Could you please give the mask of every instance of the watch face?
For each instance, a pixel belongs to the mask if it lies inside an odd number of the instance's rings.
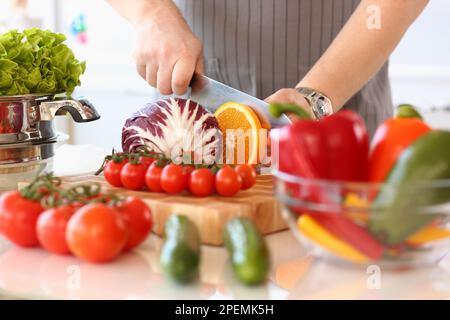
[[[312,108],[314,115],[319,118],[333,114],[333,110],[331,102],[328,98],[319,92],[314,91],[313,89],[307,88],[301,88],[296,89],[302,94],[303,94],[310,104]]]
[[[328,111],[327,103],[323,97],[320,97],[317,101],[317,108],[319,112],[322,116],[325,115],[327,115]]]

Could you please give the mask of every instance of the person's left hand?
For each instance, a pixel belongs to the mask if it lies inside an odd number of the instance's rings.
[[[310,114],[312,115],[312,111],[307,101],[302,94],[299,93],[296,89],[292,88],[284,88],[279,90],[267,98],[266,97],[265,102],[269,103],[291,104],[295,104],[304,109]]]

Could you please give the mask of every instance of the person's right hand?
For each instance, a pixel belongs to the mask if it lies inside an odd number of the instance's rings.
[[[170,2],[166,4],[162,5],[148,13],[145,13],[135,24],[137,32],[137,45],[134,55],[136,62],[138,73],[152,86],[157,88],[161,94],[167,95],[173,93],[181,95],[186,92],[194,73],[203,73],[203,66],[202,45],[200,40],[194,35],[174,4]]]

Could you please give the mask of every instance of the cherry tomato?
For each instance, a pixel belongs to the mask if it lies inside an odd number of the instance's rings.
[[[189,191],[194,195],[200,197],[205,197],[210,195],[214,193],[215,185],[214,187],[215,181],[215,176],[210,169],[202,168],[201,169],[197,169],[192,172],[189,178],[188,184],[189,186]]]
[[[56,208],[52,208],[45,211],[40,215],[37,221],[37,228],[36,230],[38,239],[41,246],[50,252],[58,254],[69,254],[70,251],[65,238],[67,223],[74,213],[79,207],[71,206],[63,206]]]
[[[216,190],[220,195],[225,196],[232,196],[236,194],[241,188],[242,183],[242,179],[231,167],[226,165],[217,172],[215,182],[215,186]]]
[[[127,223],[130,231],[129,237],[127,242],[123,250],[129,250],[137,246],[143,242],[151,231],[153,223],[151,211],[144,201],[136,197],[128,197],[124,202],[120,204],[117,208],[118,211],[121,212]]]
[[[156,159],[152,157],[142,156],[139,158],[139,162],[145,166],[146,168],[150,167],[150,166],[155,160]]]
[[[133,190],[141,190],[145,185],[145,176],[147,168],[142,164],[137,164],[127,163],[122,169],[120,175],[120,179],[123,185],[126,189]]]
[[[107,182],[113,186],[116,187],[121,187],[123,186],[120,178],[120,174],[122,169],[128,161],[124,160],[121,162],[116,162],[111,160],[106,163],[104,170],[104,176]]]
[[[182,165],[170,164],[165,166],[161,173],[161,186],[164,191],[172,194],[179,193],[185,190],[188,184],[187,176],[184,170]]]
[[[82,259],[91,262],[104,262],[112,260],[118,256],[125,246],[128,240],[129,230],[125,219],[117,210],[100,203],[86,205],[77,211],[68,222],[66,233],[66,238],[69,249],[73,254]]]
[[[242,165],[236,165],[235,170],[241,178],[242,180],[242,187],[241,185],[242,190],[246,190],[252,187],[256,182],[256,172],[254,168],[250,165],[244,164],[240,164]]]
[[[163,169],[163,168],[156,165],[156,163],[153,163],[148,169],[145,176],[145,182],[150,191],[157,192],[162,192],[163,190],[161,186],[161,173]]]
[[[187,180],[189,179],[189,177],[191,174],[195,169],[196,168],[192,165],[183,165],[183,173]]]
[[[29,200],[25,198],[17,191],[10,191],[0,195],[0,232],[14,244],[24,247],[30,247],[37,246],[39,243],[36,233],[36,223],[39,216],[44,210],[40,203]]]

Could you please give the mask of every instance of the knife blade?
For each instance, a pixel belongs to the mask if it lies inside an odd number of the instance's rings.
[[[191,86],[190,99],[200,104],[213,113],[224,103],[232,101],[247,105],[255,111],[262,121],[269,122],[272,128],[280,127],[289,124],[290,122],[289,118],[284,115],[279,118],[275,118],[269,113],[268,108],[269,104],[257,98],[226,85],[203,75],[196,74],[191,82]]]

